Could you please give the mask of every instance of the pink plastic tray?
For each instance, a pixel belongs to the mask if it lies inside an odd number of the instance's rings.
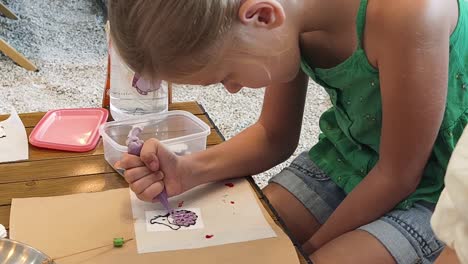
[[[95,148],[99,140],[99,126],[107,121],[108,115],[108,110],[101,108],[86,108],[82,109],[64,109],[49,111],[40,121],[36,126],[30,135],[29,140],[31,144],[38,147],[61,150],[79,152],[84,152],[89,151]]]

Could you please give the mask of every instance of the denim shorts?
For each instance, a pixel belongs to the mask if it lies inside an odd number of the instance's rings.
[[[430,221],[435,205],[423,202],[417,203],[411,208],[407,210],[394,210],[386,214],[380,218],[366,225],[360,227],[357,229],[368,232],[380,241],[390,253],[398,264],[433,263],[439,254],[443,250],[444,245],[441,241],[437,240],[431,228]],[[293,161],[290,166],[284,169],[269,181],[279,184],[285,188],[303,203],[303,204],[322,225],[343,200],[346,196],[343,190],[339,187],[309,159],[308,152],[304,152]]]

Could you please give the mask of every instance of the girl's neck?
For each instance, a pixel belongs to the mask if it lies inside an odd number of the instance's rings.
[[[290,17],[298,18],[295,22],[298,28],[300,33],[303,33],[315,31],[320,31],[331,32],[336,30],[345,25],[349,25],[349,23],[354,23],[359,6],[360,0],[296,0],[294,1],[284,1],[285,8]]]

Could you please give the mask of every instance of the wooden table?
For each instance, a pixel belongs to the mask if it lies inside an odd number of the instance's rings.
[[[8,228],[9,222],[11,199],[16,198],[36,197],[66,195],[87,192],[95,192],[127,187],[129,186],[104,160],[102,138],[96,149],[85,153],[66,152],[42,149],[29,145],[29,160],[20,162],[0,164],[0,223]],[[224,138],[202,106],[195,102],[185,102],[183,103],[174,103],[169,106],[169,110],[183,110],[191,112],[211,127],[211,133],[207,139],[207,148],[222,143]],[[266,199],[251,177],[246,177],[260,199],[263,205],[278,225],[283,227],[281,221],[274,212]],[[29,135],[32,130],[45,113],[19,114]],[[302,263],[310,263],[300,254],[296,244],[296,249]],[[0,120],[4,120],[8,116],[0,116]]]

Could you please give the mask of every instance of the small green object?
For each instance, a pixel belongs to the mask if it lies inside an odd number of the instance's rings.
[[[125,242],[123,238],[114,238],[113,243],[115,248],[116,247],[121,247],[123,246]]]

